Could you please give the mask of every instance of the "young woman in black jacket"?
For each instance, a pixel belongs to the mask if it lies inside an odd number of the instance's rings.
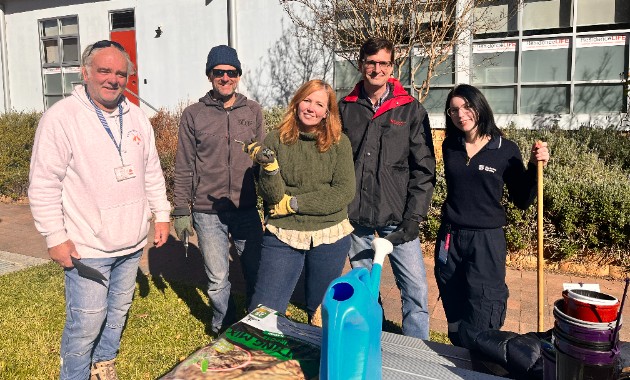
[[[506,214],[501,202],[505,186],[510,200],[519,208],[526,209],[536,197],[536,163],[541,160],[546,164],[549,159],[547,144],[543,142],[534,143],[527,168],[525,168],[518,145],[504,137],[495,123],[493,113],[484,95],[474,86],[462,84],[455,87],[448,95],[445,106],[446,124],[446,136],[442,148],[447,189],[447,196],[442,208],[442,221],[435,249],[435,275],[448,323],[448,333],[453,344],[470,347],[479,332],[491,329],[500,329],[504,323],[507,306],[508,290],[505,280],[506,270],[506,242],[503,228],[506,224]]]

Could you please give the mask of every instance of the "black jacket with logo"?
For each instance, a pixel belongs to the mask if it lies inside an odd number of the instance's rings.
[[[427,215],[435,183],[435,158],[429,121],[426,110],[416,99],[409,95],[397,79],[391,78],[388,84],[391,92],[375,114],[369,100],[359,97],[362,85],[360,81],[351,93],[339,102],[339,106],[344,132],[349,138],[352,146],[357,184],[355,200],[348,206],[349,219],[353,222],[370,227],[380,227],[399,224],[405,219],[421,222]]]
[[[447,197],[442,207],[442,221],[464,228],[481,229],[499,228],[506,224],[506,213],[501,203],[505,184],[507,187],[509,198],[518,208],[525,209],[532,203],[536,195],[536,166],[528,163],[528,170],[525,169],[520,150],[514,142],[500,136],[494,136],[479,152],[469,159],[467,155],[463,138],[449,136],[443,142],[442,148],[445,170],[445,176],[447,187]]]

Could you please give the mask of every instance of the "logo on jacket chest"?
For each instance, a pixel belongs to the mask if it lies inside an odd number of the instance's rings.
[[[142,138],[140,132],[134,129],[134,130],[129,131],[126,136],[127,136],[127,139],[129,142],[138,146],[142,144]]]
[[[480,164],[478,167],[479,171],[484,171],[492,173],[495,173],[497,169],[486,165]]]
[[[248,127],[253,125],[253,120],[243,119],[238,119],[237,121],[239,125],[244,126],[248,126]]]
[[[389,123],[395,126],[404,126],[406,123],[406,121],[398,120],[391,118],[390,117]]]

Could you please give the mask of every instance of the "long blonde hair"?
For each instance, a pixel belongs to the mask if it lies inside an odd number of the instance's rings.
[[[325,152],[330,148],[332,144],[339,142],[341,135],[341,124],[337,102],[335,93],[330,85],[323,81],[318,79],[306,82],[298,89],[288,105],[287,110],[281,122],[278,127],[280,138],[280,142],[289,145],[297,142],[299,134],[298,119],[298,107],[301,102],[312,93],[319,90],[325,90],[328,96],[327,115],[317,127],[315,132],[316,136],[316,144],[319,152]]]

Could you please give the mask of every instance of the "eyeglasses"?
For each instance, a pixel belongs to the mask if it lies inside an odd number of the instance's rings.
[[[230,78],[237,78],[239,74],[237,70],[214,69],[212,69],[212,70],[212,75],[215,77],[223,77],[225,73]]]
[[[123,46],[119,43],[114,41],[108,40],[100,40],[102,41],[95,42],[91,47],[87,55],[88,56],[90,56],[94,50],[95,49],[110,47],[112,46],[123,52],[125,52],[125,50]]]
[[[470,105],[466,104],[460,107],[450,107],[446,109],[446,113],[452,117],[455,117],[459,115],[460,110],[464,112],[464,113],[468,113],[473,112],[473,108]]]
[[[368,69],[373,70],[371,69],[375,69],[377,64],[381,67],[384,68],[389,68],[394,64],[390,61],[375,61],[371,60],[365,61],[364,59],[363,64],[363,66]]]

